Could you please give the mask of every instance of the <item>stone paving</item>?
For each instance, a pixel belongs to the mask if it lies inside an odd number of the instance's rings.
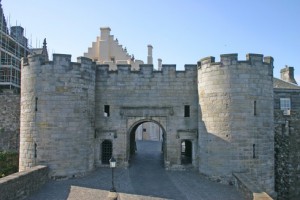
[[[137,142],[137,153],[132,157],[131,166],[127,169],[115,169],[115,186],[118,193],[118,198],[122,200],[164,200],[168,199],[177,200],[243,200],[242,195],[232,186],[219,184],[208,180],[195,171],[166,171],[162,165],[162,155],[160,152],[161,147],[159,142],[147,141]],[[109,191],[111,188],[111,169],[107,168],[100,168],[81,178],[57,181],[51,180],[47,183],[36,193],[26,200],[91,200],[108,199]]]

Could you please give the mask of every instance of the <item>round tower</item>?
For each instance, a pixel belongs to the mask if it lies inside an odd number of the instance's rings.
[[[85,173],[93,169],[94,159],[93,149],[95,105],[94,99],[95,95],[95,67],[91,60],[87,58],[78,58],[78,63],[71,63],[71,55],[54,54],[52,62],[47,62],[44,56],[40,55],[32,55],[22,61],[21,103],[20,152],[19,171],[21,171],[40,164],[49,166],[50,172],[49,176],[53,178],[73,177]]]
[[[273,119],[273,58],[257,54],[248,54],[246,61],[238,61],[238,54],[227,54],[221,56],[220,62],[215,62],[215,57],[208,57],[201,60],[198,66],[199,119],[199,171],[210,176],[226,181],[230,181],[234,172],[247,172],[252,177],[268,191],[273,191],[274,187],[274,142]]]

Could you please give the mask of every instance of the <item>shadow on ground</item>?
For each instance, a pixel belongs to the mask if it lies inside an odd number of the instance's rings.
[[[176,200],[214,200],[218,199],[227,200],[239,200],[243,199],[240,193],[232,186],[224,185],[210,181],[205,178],[195,171],[166,171],[163,167],[163,159],[161,151],[161,143],[150,141],[137,141],[137,153],[131,157],[130,166],[128,169],[115,169],[115,185],[120,199],[125,200],[138,200],[136,199],[147,200],[169,199]],[[49,180],[38,192],[26,199],[28,200],[92,200],[107,199],[111,186],[111,169],[107,168],[100,168],[81,178],[58,181]]]

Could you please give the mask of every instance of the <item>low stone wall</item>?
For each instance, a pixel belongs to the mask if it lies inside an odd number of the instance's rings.
[[[0,179],[0,199],[3,200],[19,200],[24,199],[31,194],[37,190],[47,181],[48,177],[48,167],[44,166],[36,166],[28,170],[16,173],[13,174]]]
[[[239,191],[241,191],[245,198],[245,200],[273,200],[273,198],[272,198],[260,188],[259,187],[258,185],[249,178],[248,177],[245,173],[234,173],[233,175],[235,178],[236,179],[235,184]]]

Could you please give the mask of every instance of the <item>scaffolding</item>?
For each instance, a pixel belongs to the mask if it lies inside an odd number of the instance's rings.
[[[17,90],[18,92],[20,89],[21,65],[21,58],[26,57],[30,54],[30,50],[27,43],[27,39],[23,33],[24,29],[20,26],[12,26],[9,31],[7,24],[0,1],[0,32],[0,90],[5,89]]]

